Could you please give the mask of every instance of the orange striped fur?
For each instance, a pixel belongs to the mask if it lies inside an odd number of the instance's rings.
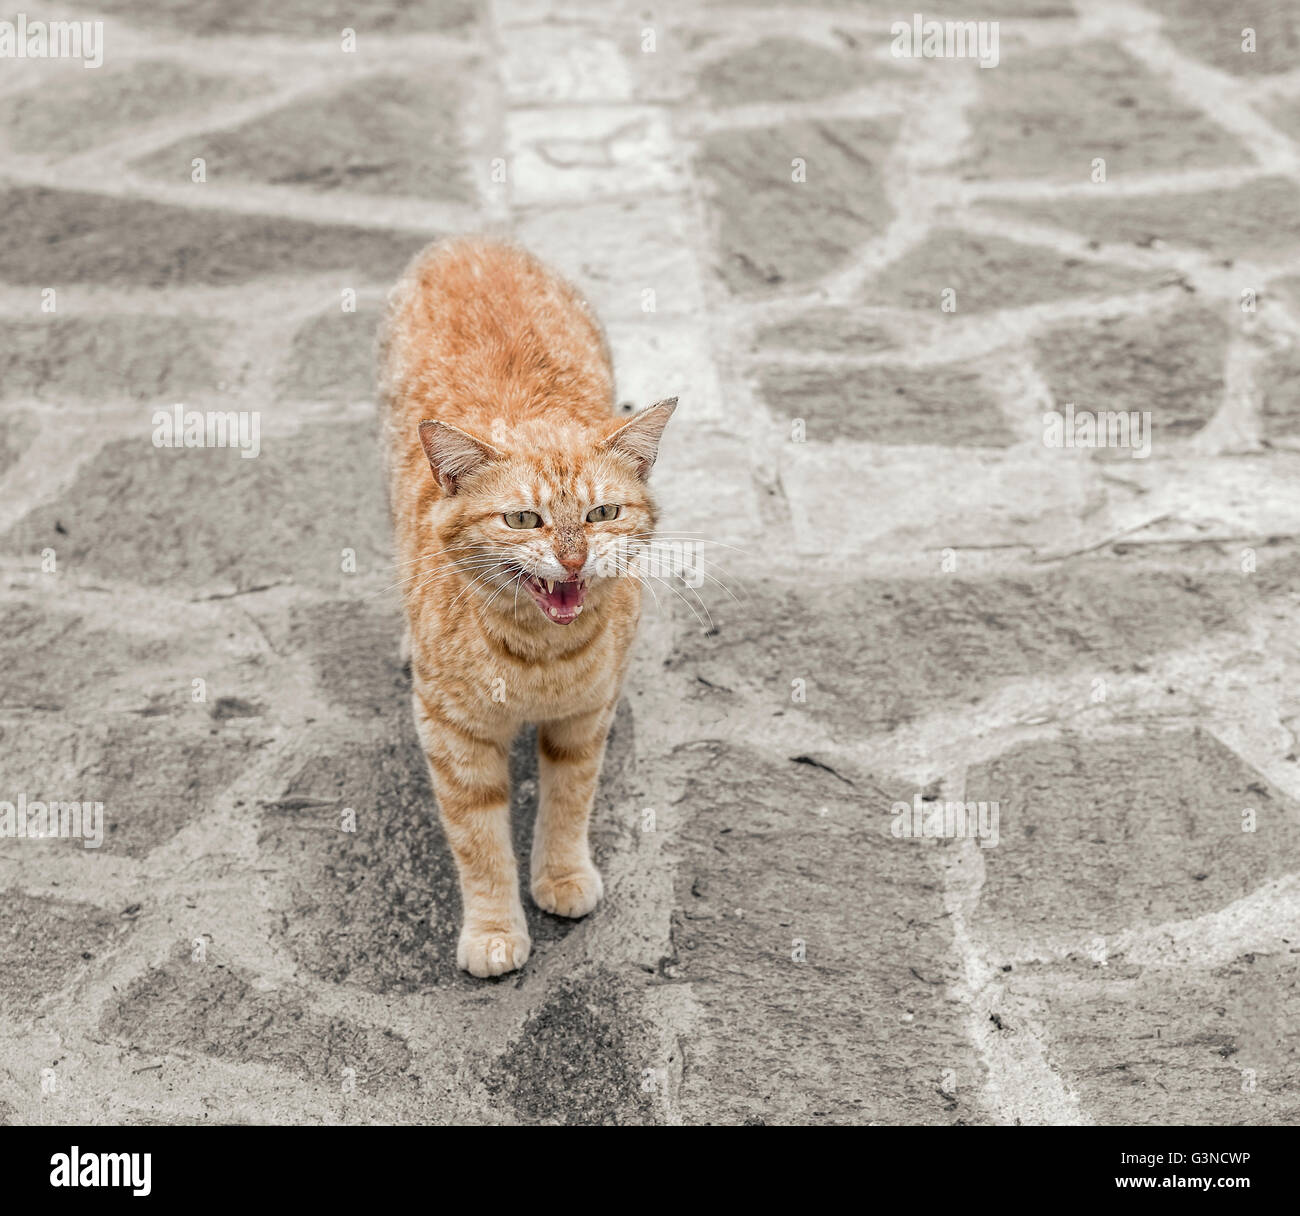
[[[640,583],[625,573],[631,546],[654,529],[657,514],[645,481],[675,401],[660,402],[627,421],[613,416],[613,375],[602,332],[590,309],[573,288],[522,250],[486,241],[464,240],[430,246],[416,258],[392,292],[381,335],[380,364],[396,553],[403,584],[416,725],[428,759],[439,809],[460,877],[464,915],[456,962],[476,976],[497,975],[523,965],[530,951],[509,830],[508,753],[522,724],[538,723],[540,791],[531,862],[531,896],[545,911],[576,918],[592,911],[603,891],[586,835],[605,744],[640,612]],[[587,519],[593,509],[617,506],[617,518]]]

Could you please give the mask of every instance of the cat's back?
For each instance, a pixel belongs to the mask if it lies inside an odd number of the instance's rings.
[[[605,339],[589,306],[569,283],[530,254],[512,245],[480,238],[465,238],[432,244],[413,261],[391,294],[381,337],[379,378],[394,424],[414,435],[419,419],[434,418],[487,434],[495,422],[550,416],[600,425],[612,415],[613,381]]]

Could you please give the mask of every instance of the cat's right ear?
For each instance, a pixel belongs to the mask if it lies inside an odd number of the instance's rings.
[[[452,425],[434,420],[420,421],[418,429],[421,443],[439,485],[448,496],[456,494],[461,480],[505,454],[490,444]]]
[[[674,397],[662,400],[640,412],[617,429],[604,440],[604,447],[634,464],[641,479],[646,480],[657,458],[659,442],[668,421],[676,408],[678,399]]]

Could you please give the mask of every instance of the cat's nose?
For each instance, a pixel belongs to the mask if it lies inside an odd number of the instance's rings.
[[[585,552],[576,552],[571,550],[556,554],[560,563],[569,573],[574,573],[581,569],[585,563],[586,557]]]

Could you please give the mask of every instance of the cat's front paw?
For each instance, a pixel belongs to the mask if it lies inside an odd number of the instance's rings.
[[[525,928],[509,930],[476,928],[466,925],[461,930],[457,948],[457,963],[460,968],[479,978],[495,976],[523,967],[529,956],[532,943]]]
[[[531,889],[534,902],[545,911],[565,917],[576,918],[584,916],[593,910],[603,895],[603,884],[599,871],[589,863],[582,866],[564,869],[557,868],[544,870],[533,877]]]

